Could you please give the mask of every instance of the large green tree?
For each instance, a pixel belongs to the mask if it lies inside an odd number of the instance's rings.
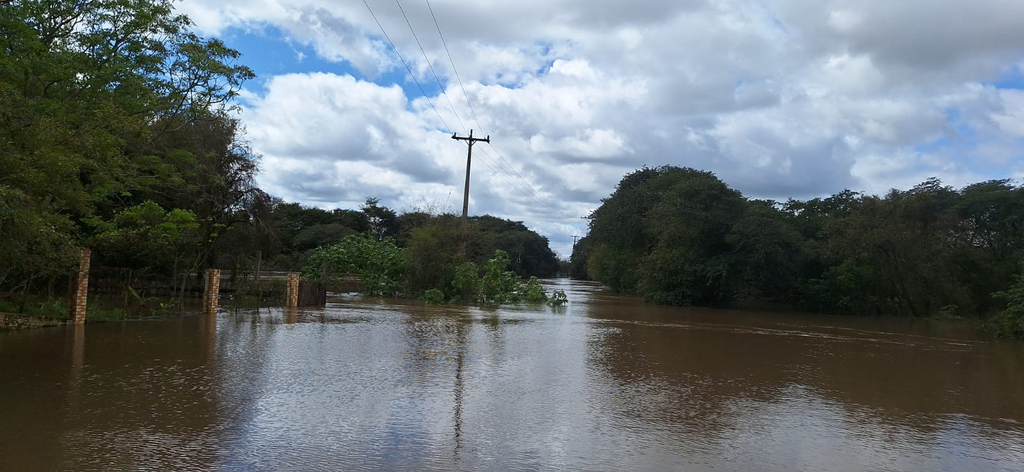
[[[14,275],[25,281],[67,263],[72,249],[89,230],[80,223],[86,218],[97,217],[108,219],[121,210],[141,203],[153,195],[135,196],[135,192],[176,194],[160,203],[186,199],[171,188],[154,189],[152,168],[169,165],[181,157],[160,146],[184,130],[223,125],[236,126],[227,116],[226,106],[252,71],[236,63],[238,53],[217,40],[203,39],[191,32],[188,18],[174,13],[168,0],[16,0],[0,4],[0,196],[1,241],[8,241],[0,252],[0,283]],[[234,174],[251,176],[254,169],[236,161]],[[37,257],[23,246],[47,250],[48,257]],[[227,178],[223,185],[230,186],[231,171],[222,166],[218,175]],[[232,130],[208,129],[208,134],[232,135]],[[196,212],[210,228],[223,222],[207,222],[212,217]],[[209,202],[202,203],[228,209],[233,203]],[[190,209],[199,200],[189,199],[190,205],[169,204]],[[190,151],[199,162],[210,156]]]

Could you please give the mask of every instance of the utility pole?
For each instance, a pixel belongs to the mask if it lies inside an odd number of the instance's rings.
[[[575,250],[576,243],[579,236],[575,235],[573,235],[573,250]]]
[[[468,145],[466,176],[464,191],[464,197],[462,217],[464,222],[468,222],[468,202],[469,196],[470,174],[472,148],[475,142],[490,142],[489,135],[485,138],[473,138],[473,130],[471,129],[468,137],[460,137],[454,132],[451,138],[455,140],[467,141]]]

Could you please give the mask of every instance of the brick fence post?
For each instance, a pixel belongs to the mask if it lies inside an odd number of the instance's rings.
[[[88,280],[90,265],[90,259],[91,253],[89,249],[82,249],[79,269],[77,273],[77,280],[76,289],[73,300],[73,316],[75,324],[79,325],[85,323],[88,293]]]
[[[219,296],[220,275],[221,271],[218,269],[207,269],[205,273],[204,282],[203,310],[205,314],[211,315],[216,314],[218,306]]]

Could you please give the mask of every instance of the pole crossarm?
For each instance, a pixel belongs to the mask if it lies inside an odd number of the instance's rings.
[[[470,181],[471,159],[473,145],[477,142],[483,142],[490,143],[489,135],[485,138],[477,138],[473,137],[473,130],[471,129],[468,136],[459,137],[456,132],[452,134],[452,139],[462,141],[466,141],[468,145],[466,176],[464,191],[464,196],[462,218],[464,222],[468,221],[468,211],[469,189]]]

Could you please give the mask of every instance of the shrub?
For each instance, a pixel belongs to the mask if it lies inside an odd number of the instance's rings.
[[[430,289],[425,291],[421,299],[425,301],[427,305],[441,305],[445,303],[445,296],[443,292],[437,289]]]
[[[522,299],[527,302],[539,303],[547,301],[548,298],[542,286],[536,277],[530,277],[529,281],[521,287],[520,294]]]
[[[997,336],[1009,338],[1024,339],[1024,273],[1015,276],[1016,282],[1006,291],[993,294],[996,297],[1005,300],[1006,304],[1006,308],[991,321]]]
[[[554,307],[560,307],[566,305],[568,301],[567,297],[563,290],[555,290],[547,301],[547,305]]]

